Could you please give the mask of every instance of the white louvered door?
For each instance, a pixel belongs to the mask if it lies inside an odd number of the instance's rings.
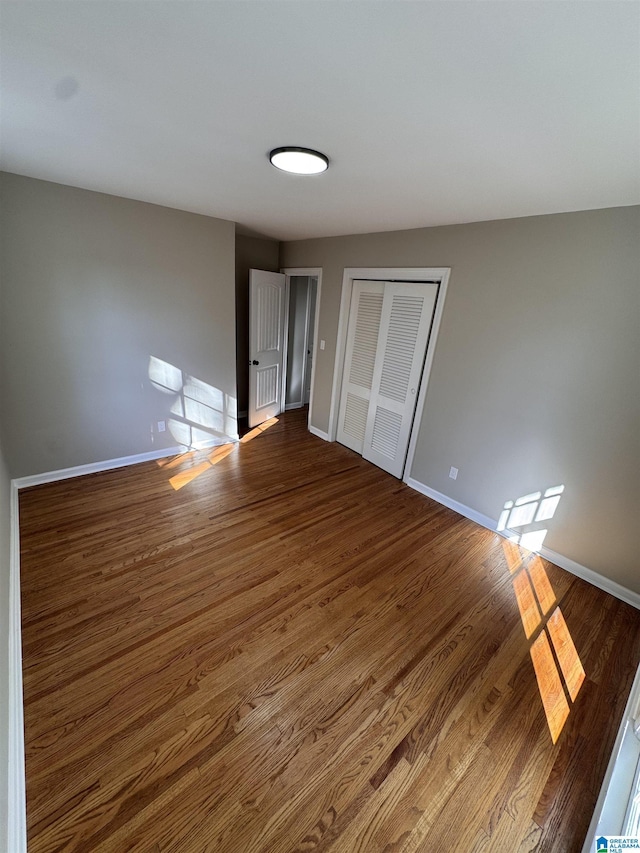
[[[359,454],[363,453],[365,436],[375,365],[383,303],[384,282],[354,281],[353,286],[347,336],[345,362],[338,422],[337,440]]]
[[[402,477],[437,294],[437,285],[425,283],[365,282],[354,281],[350,314],[337,439],[396,477]]]
[[[437,284],[386,283],[377,352],[364,443],[363,457],[397,477],[402,477],[425,355],[437,294]]]

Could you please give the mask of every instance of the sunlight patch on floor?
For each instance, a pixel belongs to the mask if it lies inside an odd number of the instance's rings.
[[[511,541],[504,541],[503,546],[526,638],[531,641],[530,653],[553,744],[557,742],[586,676],[584,669],[560,607],[555,605],[557,600],[540,556],[534,555],[525,562],[529,555]]]

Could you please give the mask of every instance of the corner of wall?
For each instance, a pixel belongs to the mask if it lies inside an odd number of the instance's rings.
[[[543,558],[572,574],[635,608],[640,610],[640,594],[550,549],[543,545],[538,552]],[[404,481],[406,485],[433,500],[501,536],[508,538],[513,532],[508,529],[498,530],[497,521],[455,500],[408,475]]]
[[[24,756],[22,714],[22,691],[19,576],[18,505],[16,488],[10,481],[0,444],[0,849],[18,853],[26,849],[26,841],[21,841],[25,836]]]
[[[9,619],[8,624],[8,689],[6,693],[8,698],[7,731],[7,784],[6,805],[7,811],[6,834],[6,849],[12,853],[27,853],[26,816],[26,795],[22,665],[21,630],[20,561],[18,488],[13,480],[10,485]]]

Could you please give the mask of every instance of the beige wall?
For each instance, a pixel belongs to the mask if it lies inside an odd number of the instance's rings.
[[[225,406],[232,419],[236,396],[234,275],[235,227],[233,223],[148,204],[3,173],[0,177],[4,324],[0,344],[5,451],[11,474],[17,477],[175,446],[200,421],[216,421],[215,406]],[[185,424],[170,414],[177,394],[164,393],[149,381],[150,357],[170,365],[170,385],[189,376],[199,381],[206,406],[192,405]],[[157,433],[158,420],[167,420],[167,432]]]
[[[284,243],[280,252],[283,266],[318,266],[324,268],[319,337],[326,340],[326,350],[317,352],[313,426],[327,431],[343,268],[348,267],[451,267],[451,276],[412,473],[418,481],[493,519],[498,519],[505,501],[562,483],[566,487],[554,516],[549,522],[545,546],[631,589],[640,592],[640,567],[637,556],[638,470],[640,431],[639,373],[640,365],[640,207],[612,209],[435,228]],[[447,477],[451,465],[460,468],[456,482]]]
[[[237,330],[236,345],[238,400],[238,411],[246,413],[248,408],[248,389],[249,373],[248,369],[249,351],[248,329],[249,325],[249,270],[253,268],[279,273],[279,243],[273,240],[253,237],[236,234],[236,316]]]

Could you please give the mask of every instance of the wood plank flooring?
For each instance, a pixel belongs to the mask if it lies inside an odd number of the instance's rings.
[[[301,412],[291,412],[226,452],[194,454],[37,487],[20,494],[28,832],[30,853],[57,851],[179,851],[183,853],[363,853],[580,851],[640,655],[640,613],[411,490],[341,446],[309,435]]]

